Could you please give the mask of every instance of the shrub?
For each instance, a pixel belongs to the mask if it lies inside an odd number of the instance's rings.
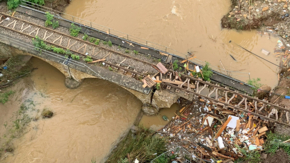
[[[205,81],[210,81],[210,77],[211,77],[213,73],[210,67],[209,68],[209,64],[207,61],[206,64],[203,68],[202,71],[203,76]]]
[[[95,45],[99,45],[100,39],[96,39],[95,44]]]
[[[177,70],[179,66],[178,65],[178,60],[175,60],[173,63],[173,70],[176,71]]]
[[[76,24],[75,26],[73,22],[71,25],[70,31],[69,29],[70,33],[70,35],[76,37],[77,37],[81,29],[81,28],[76,26]]]
[[[44,13],[47,15],[45,15],[46,17],[45,26],[47,27],[53,24],[52,20],[53,20],[54,15],[53,15],[48,12]]]
[[[104,42],[103,40],[103,44],[106,45],[109,43],[105,41]]]
[[[82,38],[83,40],[87,40],[88,36],[89,35],[85,34],[84,35]]]
[[[88,56],[85,58],[84,57],[84,61],[87,62],[92,62],[94,60],[90,58],[92,57]]]
[[[92,37],[88,40],[92,43],[96,41],[96,38]]]
[[[109,39],[108,44],[111,48],[112,47],[112,43]]]
[[[254,79],[256,78],[252,79],[251,79],[247,81],[248,84],[254,87],[254,89],[253,87],[254,91],[257,91],[262,85],[260,82],[260,78]]]
[[[81,58],[77,55],[73,54],[71,56],[73,60],[79,60]]]
[[[21,1],[19,0],[8,0],[7,3],[8,8],[9,10],[17,8],[21,3]],[[44,5],[44,3],[45,5],[44,0],[27,0],[27,1],[41,5]],[[1,3],[1,0],[0,1]]]
[[[135,55],[139,54],[137,53],[139,52],[135,50],[133,51]]]
[[[59,27],[59,22],[54,20],[53,20],[52,24],[52,28],[55,29]]]

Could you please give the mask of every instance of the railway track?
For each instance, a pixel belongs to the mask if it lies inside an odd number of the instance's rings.
[[[237,91],[230,90],[229,88],[220,86],[219,84],[215,84],[195,78],[184,75],[179,75],[172,71],[170,71],[165,74],[158,77],[162,81],[161,86],[164,89],[177,93],[183,97],[189,99],[199,100],[207,104],[207,107],[209,107],[213,110],[218,110],[220,113],[224,110],[230,111],[234,114],[247,113],[254,116],[252,118],[258,120],[264,123],[268,123],[270,122],[277,123],[285,125],[290,126],[290,122],[289,115],[290,109],[276,104],[271,103],[266,100],[261,100],[256,97],[252,97],[246,94],[241,93]]]
[[[169,70],[166,74],[158,73],[153,64],[134,57],[129,56],[111,49],[96,45],[88,41],[85,41],[79,38],[73,37],[63,32],[51,29],[17,17],[11,17],[4,13],[0,13],[0,28],[13,32],[26,37],[28,42],[31,42],[31,39],[38,35],[43,41],[52,46],[68,49],[73,53],[82,56],[86,56],[87,53],[92,54],[92,59],[97,60],[102,59],[106,59],[105,61],[101,61],[100,65],[102,64],[113,69],[118,73],[133,77],[137,80],[143,78],[149,74],[155,77],[158,76],[161,81],[161,88],[166,89],[189,100],[198,99],[205,102],[213,109],[220,111],[224,109],[231,111],[235,114],[241,113],[248,113],[252,115],[254,119],[260,120],[266,123],[272,122],[290,126],[289,115],[290,110],[287,108],[273,104],[265,100],[261,100],[217,84],[203,81],[199,79]],[[140,69],[140,64],[147,65],[146,70],[141,68]],[[110,58],[114,55],[113,59]]]
[[[111,49],[96,45],[93,43],[81,39],[76,37],[73,37],[65,33],[42,26],[16,17],[11,17],[4,13],[0,13],[0,27],[2,28],[24,36],[28,38],[31,43],[31,39],[37,36],[41,38],[44,42],[50,45],[68,50],[75,54],[86,57],[86,54],[90,54],[91,58],[95,60],[104,59],[106,60],[101,62],[108,67],[110,67],[116,71],[122,71],[122,73],[126,75],[130,75],[136,79],[145,77],[146,75],[151,74],[151,75],[156,74],[157,71],[151,66],[154,65],[150,63],[137,58],[132,57]],[[148,65],[144,68],[140,68],[140,64],[143,65]],[[9,17],[9,20],[5,19]],[[143,69],[148,68],[145,70]]]

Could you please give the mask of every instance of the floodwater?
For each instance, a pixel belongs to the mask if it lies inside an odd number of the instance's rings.
[[[220,20],[230,9],[230,0],[222,0],[218,1],[208,0],[151,0],[147,1],[141,0],[72,0],[71,4],[66,9],[66,13],[110,28],[112,30],[120,31],[136,37],[163,45],[181,52],[179,55],[184,57],[188,51],[193,52],[199,60],[208,62],[217,69],[221,70],[226,69],[232,77],[245,81],[251,78],[261,78],[261,83],[274,87],[277,83],[277,76],[278,68],[262,60],[240,48],[229,41],[230,40],[267,59],[277,64],[279,61],[274,55],[274,49],[279,38],[262,34],[256,31],[239,32],[235,30],[231,30],[221,29]],[[262,48],[272,53],[268,56],[261,53]],[[235,62],[229,54],[231,54],[236,60]]]
[[[149,128],[156,131],[162,128],[168,123],[171,118],[175,116],[175,114],[174,113],[181,107],[176,103],[172,105],[171,108],[165,109],[161,109],[158,114],[154,116],[150,116],[144,115],[143,116],[140,122],[140,125],[144,127]],[[168,119],[166,122],[162,117],[162,116],[166,116]]]
[[[46,108],[52,110],[55,115],[50,119],[40,119],[35,122],[31,122],[29,132],[15,142],[15,147],[14,156],[8,156],[4,162],[11,163],[80,163],[88,163],[92,160],[96,160],[96,162],[102,162],[116,142],[133,124],[141,108],[141,102],[135,97],[127,91],[116,85],[106,81],[95,79],[85,79],[81,86],[77,89],[72,90],[68,89],[64,86],[64,76],[58,70],[46,63],[33,57],[32,62],[33,66],[39,68],[32,73],[31,78],[34,91],[30,93],[35,105],[35,109],[42,109]]]

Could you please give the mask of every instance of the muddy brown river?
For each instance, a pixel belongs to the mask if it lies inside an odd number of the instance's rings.
[[[78,89],[71,90],[65,87],[64,82],[64,75],[54,68],[45,62],[34,58],[32,61],[34,67],[39,68],[33,72],[31,76],[33,90],[29,94],[30,99],[34,101],[36,109],[48,108],[54,112],[55,116],[50,119],[42,119],[35,122],[31,122],[29,132],[15,142],[15,149],[14,156],[10,156],[3,162],[12,163],[85,163],[90,163],[92,158],[98,162],[102,162],[102,160],[109,152],[111,148],[121,135],[131,127],[141,108],[141,102],[137,100],[134,96],[122,88],[106,81],[94,79],[86,79]],[[9,102],[6,107],[1,109],[5,110],[14,106],[13,102]]]
[[[72,0],[71,4],[66,8],[66,13],[116,30],[143,39],[169,47],[184,54],[188,51],[194,52],[199,60],[208,62],[219,69],[223,69],[220,62],[222,62],[226,70],[229,70],[231,75],[235,78],[245,81],[249,80],[249,72],[251,78],[261,78],[261,82],[273,87],[277,84],[277,74],[278,68],[258,58],[236,46],[229,44],[229,39],[241,45],[259,55],[273,62],[278,63],[277,59],[274,55],[274,48],[277,43],[278,38],[274,37],[269,37],[256,31],[239,32],[234,30],[221,30],[220,19],[230,10],[230,0],[221,0],[217,2],[212,0],[152,0],[148,1],[140,0]],[[263,48],[271,52],[270,56],[266,56],[260,52]],[[229,54],[230,54],[238,61],[234,61]]]

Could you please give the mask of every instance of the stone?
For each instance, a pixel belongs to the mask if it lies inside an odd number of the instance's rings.
[[[267,159],[267,154],[266,153],[262,153],[261,155],[261,159]]]
[[[71,78],[66,78],[65,81],[65,85],[66,87],[71,89],[75,89],[79,87],[81,85],[82,81],[77,81]]]
[[[169,108],[173,105],[172,104],[176,103],[176,102],[179,97],[175,94],[168,92],[170,91],[164,90],[156,90],[153,96],[152,103],[154,106],[158,106],[158,108]]]
[[[157,107],[152,105],[148,103],[147,104],[143,104],[142,106],[142,110],[146,115],[150,115],[151,117],[151,115],[155,115],[159,112],[159,108],[157,108]]]
[[[265,97],[269,96],[270,90],[271,92],[271,87],[266,85],[264,85],[260,87],[257,91],[257,97],[261,99],[263,99]]]
[[[136,126],[134,124],[131,128],[131,132],[133,133],[137,133],[139,130],[140,129]]]

